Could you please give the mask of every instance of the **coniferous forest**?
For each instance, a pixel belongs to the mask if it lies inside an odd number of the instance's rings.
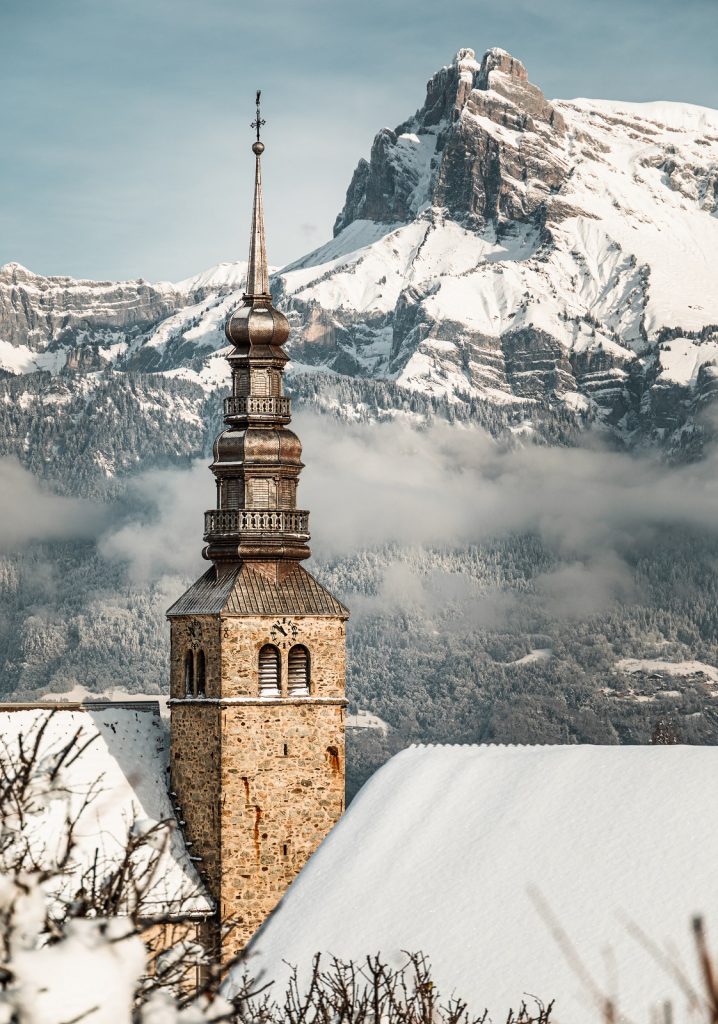
[[[414,742],[645,743],[666,724],[683,742],[712,743],[718,738],[718,672],[718,619],[715,577],[718,539],[698,522],[656,523],[628,535],[619,545],[586,553],[586,538],[559,545],[543,527],[452,532],[420,532],[398,523],[394,532],[354,537],[349,526],[345,543],[323,544],[322,493],[314,487],[310,507],[318,525],[312,569],[353,611],[348,632],[348,688],[351,710],[369,710],[385,722],[389,729],[349,729],[348,772],[351,794],[391,753]],[[90,377],[39,374],[1,381],[0,430],[6,466],[30,470],[34,483],[26,501],[36,510],[59,495],[76,505],[59,512],[62,528],[43,522],[0,556],[0,584],[4,612],[0,626],[3,699],[33,700],[82,687],[93,693],[164,693],[169,645],[164,610],[201,570],[201,520],[182,512],[184,474],[211,500],[206,454],[220,423],[219,401],[188,380],[108,372]],[[511,452],[522,427],[521,448],[574,450],[591,426],[565,411],[505,409],[475,401],[456,405],[403,391],[394,384],[305,375],[291,381],[296,409],[320,418],[327,445],[344,443],[337,431],[369,431],[403,417],[417,436],[437,425],[466,440],[461,428],[476,428]],[[176,538],[163,536],[164,504],[174,508],[182,530]],[[414,517],[437,517],[419,493]],[[471,446],[456,453],[459,477],[472,457]],[[363,514],[370,520],[379,494],[366,493]],[[342,537],[341,506],[332,533]],[[163,472],[178,474],[171,488],[164,483]],[[524,436],[528,416],[534,436]]]

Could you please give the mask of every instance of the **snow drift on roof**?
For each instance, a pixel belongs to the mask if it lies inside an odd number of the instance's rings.
[[[665,746],[466,747],[413,747],[397,755],[372,778],[290,888],[282,904],[253,941],[254,967],[279,981],[286,979],[286,960],[306,970],[316,950],[355,960],[379,951],[392,962],[404,951],[422,951],[431,958],[439,990],[446,999],[453,992],[468,1000],[476,1014],[487,1005],[496,1020],[529,993],[556,1002],[554,1018],[559,1022],[600,1020],[599,992],[615,1000],[619,1012],[636,1021],[653,1019],[649,1010],[670,999],[675,1022],[688,1019],[687,999],[682,989],[631,928],[635,926],[676,961],[701,992],[690,930],[692,914],[704,912],[718,937],[718,828],[716,824],[715,780],[718,776],[718,748]],[[581,960],[586,977],[580,977],[555,939],[558,925]]]
[[[0,710],[0,741],[10,754],[17,749],[18,736],[35,737],[43,720],[49,719],[37,757],[38,764],[57,755],[79,729],[78,750],[94,735],[94,740],[63,772],[63,787],[69,791],[68,811],[73,818],[92,786],[98,785],[98,794],[81,814],[75,834],[77,844],[63,884],[64,897],[76,891],[78,881],[91,866],[98,850],[100,866],[107,871],[120,863],[130,829],[147,827],[149,823],[175,820],[167,788],[167,757],[158,704],[147,703],[145,707],[112,705],[71,709],[29,708],[12,709],[6,705]],[[161,851],[154,882],[142,905],[149,914],[205,914],[213,909],[188,854],[179,829],[174,828],[166,847]],[[66,803],[50,802],[40,816],[34,817],[31,827],[40,851],[63,847]],[[32,748],[32,738],[25,746]]]

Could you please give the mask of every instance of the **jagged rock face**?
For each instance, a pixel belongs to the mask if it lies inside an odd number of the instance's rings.
[[[60,344],[75,340],[81,332],[93,330],[119,330],[125,333],[141,330],[174,312],[184,297],[169,288],[157,287],[142,281],[128,282],[101,282],[76,280],[68,277],[43,277],[34,274],[18,264],[8,264],[0,268],[0,323],[3,340],[15,345],[25,345],[37,350],[45,349],[50,344]]]
[[[335,227],[334,240],[286,269],[274,284],[291,313],[296,331],[289,351],[302,362],[367,376],[389,376],[410,389],[457,399],[479,397],[500,404],[526,400],[560,405],[601,418],[626,439],[678,436],[715,392],[712,363],[718,355],[718,295],[710,276],[718,246],[717,218],[718,112],[681,104],[638,104],[598,101],[549,101],[530,80],[522,63],[504,51],[492,48],[479,63],[466,48],[429,80],[424,105],[404,124],[376,135],[369,161],[360,160]]]
[[[466,48],[429,80],[423,106],[395,130],[383,129],[354,173],[332,240],[272,277],[275,302],[288,313],[293,331],[288,347],[296,368],[390,381],[402,388],[454,402],[481,400],[499,406],[533,406],[605,422],[628,444],[648,439],[689,448],[691,424],[718,392],[718,296],[714,272],[718,240],[718,112],[683,104],[548,100],[531,81],[523,64],[505,51],[492,48],[479,60]],[[103,367],[175,374],[210,389],[225,382],[223,321],[228,308],[241,300],[243,267],[226,264],[180,284],[98,283],[37,277],[13,264],[0,270],[0,373],[68,370],[81,375]]]
[[[244,265],[220,265],[213,276],[201,275],[179,284],[150,284],[142,280],[119,282],[100,282],[62,277],[45,277],[35,274],[18,264],[10,263],[0,268],[0,371],[23,372],[39,370],[89,372],[120,362],[133,369],[170,369],[195,356],[197,347],[185,337],[200,320],[227,295],[236,296]]]
[[[335,224],[335,236],[358,218],[391,223],[406,223],[427,204],[445,208],[456,219],[471,221],[477,227],[531,217],[562,184],[569,168],[552,144],[554,137],[561,138],[566,128],[562,116],[530,81],[523,64],[502,50],[489,50],[479,65],[472,50],[465,49],[428,81],[425,104],[413,117],[393,131],[384,128],[375,138],[369,162],[360,160],[348,190],[345,205]],[[520,147],[501,140],[501,130],[523,133]],[[497,135],[491,135],[483,129],[483,118],[497,125]]]

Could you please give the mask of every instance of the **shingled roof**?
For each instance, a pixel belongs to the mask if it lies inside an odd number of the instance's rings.
[[[230,616],[268,615],[280,614],[348,617],[348,610],[322,586],[300,564],[279,583],[244,565],[219,578],[214,566],[191,586],[168,610],[167,617],[223,613]]]

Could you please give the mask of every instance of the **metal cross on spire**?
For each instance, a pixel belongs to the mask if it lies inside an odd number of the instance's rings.
[[[256,157],[255,174],[255,186],[246,290],[246,297],[269,297],[268,270],[266,252],[260,160],[265,147],[260,138],[260,128],[265,123],[261,116],[260,108],[261,90],[256,91],[256,119],[251,126],[256,129],[256,140],[251,147]]]
[[[261,90],[257,90],[256,95],[256,119],[251,123],[251,127],[256,129],[256,141],[260,143],[260,129],[266,123],[264,119],[261,118],[260,104],[261,98]]]

